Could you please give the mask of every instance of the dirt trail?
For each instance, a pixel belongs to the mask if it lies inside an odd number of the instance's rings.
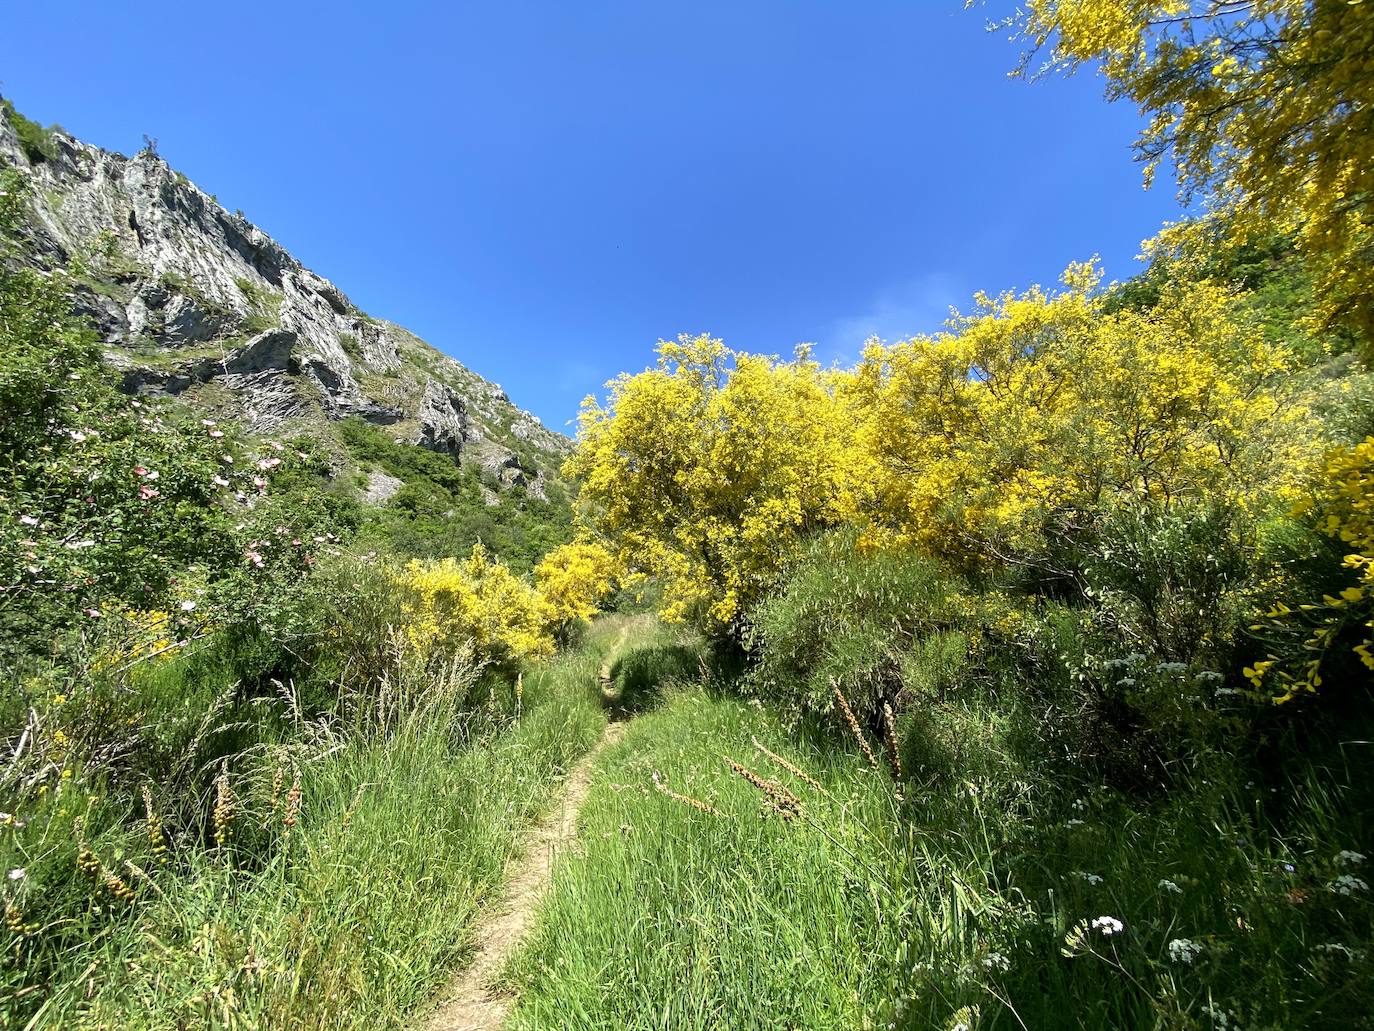
[[[590,788],[595,763],[601,752],[621,738],[626,724],[615,722],[609,724],[598,743],[577,763],[568,776],[560,804],[533,828],[523,853],[507,868],[505,894],[480,918],[473,935],[478,948],[471,961],[446,992],[438,1009],[419,1025],[424,1031],[495,1031],[501,1027],[515,1000],[493,991],[490,983],[529,931],[539,903],[549,883],[555,858],[574,841],[579,812]],[[612,664],[629,635],[629,627],[624,627],[597,674],[602,695],[610,693]]]

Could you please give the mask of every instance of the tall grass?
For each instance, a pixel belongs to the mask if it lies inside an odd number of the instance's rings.
[[[1003,724],[971,702],[957,724],[967,736],[968,773],[908,783],[899,801],[885,761],[875,770],[854,747],[782,722],[761,707],[700,689],[682,689],[635,722],[604,763],[584,813],[582,851],[559,868],[538,932],[507,973],[520,995],[512,1026],[526,1030],[560,1028],[1150,1027],[1175,1028],[1363,1026],[1374,1006],[1368,861],[1371,841],[1364,755],[1292,765],[1261,785],[1202,771],[1184,790],[1145,803],[1110,787],[1059,783],[1017,764]],[[794,819],[769,797],[769,781],[801,801]]]
[[[60,792],[24,812],[25,834],[0,836],[0,865],[25,872],[7,885],[12,919],[0,987],[0,1023],[14,1027],[137,1028],[230,1027],[323,1028],[397,1026],[462,960],[473,915],[489,895],[531,820],[548,804],[562,776],[605,727],[595,685],[606,635],[595,633],[581,650],[527,672],[518,695],[508,682],[478,679],[460,661],[439,672],[401,669],[348,719],[312,723],[288,710],[284,730],[221,763],[203,797],[177,800],[149,793],[151,805],[120,803],[129,794],[75,775]]]

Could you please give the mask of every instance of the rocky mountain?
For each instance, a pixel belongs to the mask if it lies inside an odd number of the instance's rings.
[[[171,394],[213,413],[235,417],[259,433],[309,432],[332,444],[344,463],[348,456],[332,426],[352,416],[382,428],[390,440],[418,445],[480,468],[492,491],[517,487],[542,500],[572,443],[514,405],[502,390],[398,325],[368,316],[331,282],[308,269],[240,212],[232,214],[149,148],[131,158],[81,142],[57,128],[41,129],[5,104],[0,113],[0,162],[26,169],[34,186],[29,253],[42,267],[69,266],[73,258],[83,259],[76,302],[88,314],[130,391]],[[371,502],[381,501],[397,486],[379,470],[365,492]]]

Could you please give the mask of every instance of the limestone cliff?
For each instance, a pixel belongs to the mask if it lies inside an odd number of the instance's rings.
[[[257,432],[287,433],[301,428],[328,437],[331,421],[356,416],[386,428],[389,435],[485,468],[505,487],[518,486],[541,498],[572,443],[513,405],[503,391],[402,328],[364,314],[331,282],[308,269],[241,213],[232,213],[149,150],[130,158],[79,141],[59,130],[46,130],[39,148],[16,116],[0,110],[0,164],[17,165],[31,175],[33,207],[28,253],[41,266],[68,265],[73,257],[88,259],[76,302],[90,316],[130,391],[166,393],[240,420]]]

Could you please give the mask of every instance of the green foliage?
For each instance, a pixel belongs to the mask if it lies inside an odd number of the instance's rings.
[[[10,675],[17,678],[19,656],[61,658],[63,648],[82,636],[100,638],[102,620],[117,621],[124,612],[172,611],[173,637],[198,634],[194,625],[213,613],[221,622],[238,619],[266,606],[295,585],[314,560],[315,538],[333,531],[331,508],[315,486],[322,469],[300,448],[241,440],[234,427],[193,420],[184,409],[120,394],[92,331],[70,314],[69,279],[3,263],[0,267],[0,578],[0,636]],[[27,190],[19,172],[4,174],[0,229],[8,240],[21,218]],[[275,495],[269,486],[279,478],[291,489]]]
[[[936,562],[908,549],[859,550],[857,534],[843,531],[819,536],[792,570],[783,588],[757,606],[748,620],[744,641],[757,662],[750,675],[750,691],[799,711],[829,711],[834,703],[832,686],[839,686],[856,710],[867,716],[874,714],[883,700],[894,701],[902,688],[902,668],[914,660],[910,653],[928,636],[950,626],[960,585]],[[929,680],[915,689],[940,688]]]
[[[280,324],[279,315],[282,298],[260,284],[247,278],[239,278],[234,281],[248,303],[249,313],[243,324],[245,329],[253,334],[277,328]]]
[[[706,1028],[840,1027],[954,1028],[976,1008],[981,1028],[1225,1026],[1290,1028],[1358,1025],[1370,1008],[1374,906],[1368,893],[1369,789],[1358,761],[1324,749],[1283,767],[1215,767],[1175,793],[1150,800],[1060,775],[1050,754],[1026,766],[1010,737],[1035,710],[1010,711],[995,692],[963,691],[936,713],[951,739],[941,777],[923,777],[897,797],[887,775],[805,724],[791,731],[769,712],[709,691],[680,688],[663,707],[634,721],[620,744],[606,753],[586,807],[579,851],[559,866],[539,927],[507,973],[519,992],[512,1026],[529,1031],[575,1026]],[[763,803],[763,794],[731,771],[721,756],[729,756],[798,797],[802,814],[786,821]],[[817,782],[815,787],[756,747],[760,745]],[[1121,924],[1111,936],[1091,922],[1106,916]]]
[[[58,787],[21,805],[0,840],[0,866],[25,872],[7,885],[8,913],[33,929],[19,934],[0,929],[7,946],[0,964],[0,1020],[7,1026],[183,1028],[189,1026],[401,1028],[461,954],[480,900],[495,887],[527,824],[544,809],[561,776],[605,725],[593,691],[602,640],[592,646],[527,676],[519,704],[510,690],[474,692],[475,670],[459,665],[442,674],[392,664],[385,683],[345,726],[327,712],[311,715],[302,686],[249,706],[235,702],[228,672],[198,690],[190,658],[152,675],[169,689],[181,685],[186,702],[157,715],[165,736],[160,765],[148,764],[127,781],[80,768]],[[139,781],[151,785],[150,811],[140,797]]]
[[[25,155],[32,164],[55,160],[58,154],[52,135],[58,127],[54,126],[47,129],[27,118],[16,110],[12,102],[0,97],[0,115],[6,118],[15,131]]]
[[[478,542],[515,572],[528,573],[543,555],[572,539],[571,508],[562,494],[551,489],[547,500],[537,499],[519,488],[504,489],[485,485],[481,473],[469,466],[462,466],[449,456],[407,444],[396,444],[384,430],[357,418],[339,423],[339,435],[352,458],[363,467],[377,467],[405,481],[405,486],[382,508],[369,513],[362,528],[363,538],[402,555],[426,558],[467,555]]]

